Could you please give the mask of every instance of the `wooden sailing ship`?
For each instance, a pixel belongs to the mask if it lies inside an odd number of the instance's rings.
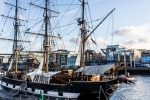
[[[18,19],[16,14],[15,19],[15,32],[14,43],[15,67],[15,71],[8,71],[6,75],[2,77],[2,86],[13,89],[23,83],[26,83],[27,87],[25,91],[25,92],[30,93],[32,93],[38,95],[39,95],[41,90],[42,92],[43,90],[44,96],[48,96],[64,98],[73,99],[84,100],[82,99],[91,100],[97,99],[99,95],[101,88],[105,91],[100,93],[102,94],[106,94],[105,93],[111,92],[116,89],[115,85],[117,82],[117,78],[113,78],[115,68],[119,66],[119,64],[112,65],[108,65],[94,66],[92,67],[96,70],[95,71],[91,70],[89,70],[93,68],[88,66],[86,67],[84,63],[85,42],[86,42],[88,38],[104,20],[114,11],[114,9],[103,19],[89,35],[87,35],[87,31],[85,27],[86,22],[84,18],[85,0],[82,0],[82,17],[78,22],[78,23],[81,27],[81,39],[82,43],[80,49],[81,47],[81,58],[80,63],[81,67],[79,70],[75,71],[70,70],[56,71],[49,71],[48,62],[48,56],[50,52],[51,54],[51,47],[48,36],[49,37],[61,38],[59,37],[61,36],[53,36],[48,34],[48,30],[49,20],[51,16],[49,16],[48,12],[51,12],[58,13],[48,8],[49,0],[45,0],[45,7],[43,7],[30,3],[31,5],[44,9],[45,13],[44,12],[45,31],[44,29],[45,34],[35,33],[34,33],[27,31],[25,32],[27,33],[39,35],[44,37],[44,51],[39,53],[43,53],[44,57],[41,62],[38,68],[32,71],[29,70],[25,72],[21,72],[17,70],[18,66],[18,51],[19,53],[18,46],[18,41],[19,41],[17,37],[18,23],[17,21]],[[16,9],[15,13],[17,14],[18,8],[17,4],[18,0],[16,0],[16,5],[14,6]],[[110,74],[113,76],[111,77],[105,77],[104,74]]]

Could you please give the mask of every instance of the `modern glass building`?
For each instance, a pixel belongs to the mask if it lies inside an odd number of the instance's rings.
[[[75,64],[77,56],[72,56],[68,57],[68,67],[70,68],[74,68],[75,66]]]
[[[150,56],[142,56],[141,61],[143,63],[150,63]]]
[[[54,51],[55,52],[49,55],[49,62],[51,63],[55,63],[62,68],[63,67],[67,67],[67,63],[68,55],[69,52],[68,51],[63,49],[58,49],[60,50]]]

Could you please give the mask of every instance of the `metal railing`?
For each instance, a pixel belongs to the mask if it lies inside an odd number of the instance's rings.
[[[20,84],[18,88],[10,90],[8,93],[10,94],[10,96],[14,97],[15,96],[22,91],[24,91],[27,87],[26,83],[21,83],[23,84]]]

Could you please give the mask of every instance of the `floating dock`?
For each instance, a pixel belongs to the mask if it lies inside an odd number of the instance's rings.
[[[127,68],[127,72],[128,72],[132,75],[150,75],[150,68],[144,67],[127,67],[126,70]],[[120,69],[119,74],[124,74],[125,72],[125,70],[121,70]]]

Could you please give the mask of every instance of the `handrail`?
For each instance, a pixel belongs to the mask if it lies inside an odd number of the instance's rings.
[[[101,85],[100,84],[99,96],[99,100],[100,100],[101,91],[102,91],[106,99],[107,100],[109,100],[106,95]]]

